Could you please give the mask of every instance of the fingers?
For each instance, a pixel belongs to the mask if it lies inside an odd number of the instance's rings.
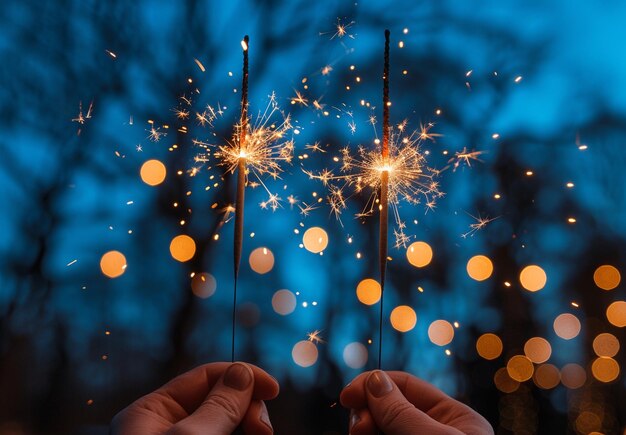
[[[242,363],[234,363],[227,368],[223,375],[215,384],[201,405],[188,417],[175,424],[168,434],[209,434],[220,435],[231,434],[242,421],[250,405],[254,388],[254,375],[250,366]]]
[[[378,431],[375,423],[371,414],[367,408],[363,408],[365,409],[352,410],[350,414],[349,431],[349,435],[378,435]]]
[[[220,362],[202,365],[177,377],[155,391],[139,399],[124,410],[119,414],[136,414],[138,409],[145,409],[173,424],[193,413],[202,403],[224,372],[232,363]],[[277,381],[263,370],[251,364],[245,364],[251,369],[254,376],[253,398],[259,400],[269,400],[274,398],[278,395],[279,387]]]
[[[368,408],[377,427],[388,434],[397,435],[408,435],[418,433],[427,433],[433,435],[443,435],[462,434],[462,432],[440,423],[436,421],[410,403],[393,381],[385,372],[377,370],[370,373],[365,382],[365,390]]]
[[[171,397],[185,409],[189,415],[200,405],[217,381],[231,364],[227,362],[220,362],[202,365],[184,374],[179,376],[154,392],[156,393]],[[269,400],[276,397],[279,389],[277,381],[263,370],[251,364],[245,364],[252,369],[255,380],[253,398],[261,400]]]
[[[273,434],[273,429],[265,403],[259,400],[252,400],[241,425],[245,434],[262,435],[269,435]]]
[[[458,402],[447,395],[432,385],[416,377],[404,372],[398,371],[390,371],[386,372],[400,389],[410,402],[418,408],[426,412],[435,405],[442,401]],[[367,378],[371,372],[366,372],[357,376],[342,392],[340,398],[342,405],[349,408],[361,408],[366,406],[365,385]]]
[[[416,377],[404,372],[393,371],[387,373],[397,387],[410,403],[436,421],[459,429],[467,434],[493,434],[493,429],[485,419],[469,407],[453,399],[432,385]],[[343,406],[354,409],[368,408],[367,381],[372,372],[367,372],[358,376],[342,391],[340,399]]]

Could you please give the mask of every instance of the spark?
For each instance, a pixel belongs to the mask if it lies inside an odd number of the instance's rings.
[[[113,52],[107,49],[104,51],[112,57],[112,58],[116,59],[117,57],[117,55]]]
[[[420,138],[422,141],[431,140],[429,141],[435,142],[435,138],[440,136],[441,138],[442,134],[432,133],[430,131],[433,126],[434,128],[434,123],[421,124],[420,122]],[[404,128],[401,123],[402,128]],[[406,122],[403,124],[406,125]]]
[[[194,58],[194,60],[195,62],[202,72],[204,72],[206,71],[204,66],[203,65],[198,59]]]
[[[321,334],[321,330],[315,330],[315,331],[307,333],[307,339],[312,342],[321,344],[325,343],[325,340],[323,340],[320,334]]]
[[[299,91],[295,90],[296,96],[291,98],[291,104],[299,104],[308,107],[308,101]]]
[[[179,108],[173,108],[175,109],[171,109],[179,120],[185,120],[189,118],[190,112],[187,110]]]
[[[453,163],[453,172],[457,170],[460,165],[464,163],[467,167],[471,167],[471,160],[482,162],[478,157],[486,152],[484,151],[468,151],[465,146],[462,151],[456,152],[454,156],[447,163]]]
[[[305,145],[305,149],[309,149],[313,151],[311,152],[315,152],[326,153],[326,151],[321,147],[319,142],[315,142],[314,144],[309,144]]]
[[[309,205],[309,204],[303,202],[302,205],[298,205],[298,207],[300,210],[300,214],[305,217],[309,215],[311,211],[312,211],[318,208],[313,205]]]
[[[329,75],[332,70],[333,72],[333,67],[330,65],[325,65],[322,69],[321,71],[322,75]]]
[[[337,23],[336,23],[334,31],[330,32],[320,32],[320,36],[323,35],[332,34],[330,40],[337,38],[339,39],[347,36],[348,38],[353,39],[355,38],[354,35],[349,33],[348,30],[355,24],[355,20],[348,23],[344,23],[340,18],[337,18]]]
[[[293,208],[293,206],[298,204],[300,201],[298,198],[293,195],[289,195],[287,198],[287,200],[291,208]]]
[[[149,121],[150,127],[149,131],[148,129],[149,134],[147,137],[150,141],[154,142],[158,142],[161,138],[166,136],[167,134],[166,132],[162,132],[159,127],[155,127],[153,121]]]
[[[66,266],[68,267],[74,264],[79,260],[75,259],[73,260],[68,263],[67,264]]]
[[[492,218],[487,217],[485,218],[481,217],[480,214],[478,216],[474,216],[468,213],[466,213],[476,221],[469,225],[470,230],[460,236],[463,238],[467,238],[468,236],[473,237],[474,234],[484,228],[488,224],[493,221],[500,217]]]
[[[93,101],[91,102],[85,115],[83,115],[82,102],[81,100],[79,103],[79,112],[76,117],[71,120],[72,122],[76,122],[80,124],[84,124],[86,120],[91,118],[92,116],[93,105]]]
[[[313,104],[313,106],[316,110],[323,111],[325,106],[325,104],[321,103],[321,98],[314,100],[312,104]]]
[[[576,146],[577,146],[579,150],[583,151],[588,149],[588,146],[585,144],[581,143],[580,136],[580,135],[578,132],[576,135]]]
[[[420,148],[424,140],[420,130],[406,133],[406,121],[397,126],[390,128],[389,143],[389,155],[385,160],[378,149],[369,150],[360,144],[354,154],[347,146],[341,150],[341,156],[336,159],[340,166],[337,173],[329,169],[324,169],[318,172],[303,170],[310,178],[321,181],[328,190],[327,201],[333,214],[339,219],[342,212],[346,209],[349,197],[367,190],[371,192],[363,210],[355,215],[360,218],[370,216],[379,208],[379,193],[383,171],[388,171],[388,201],[392,209],[397,228],[393,231],[396,238],[396,247],[406,246],[410,238],[404,233],[405,225],[400,216],[398,207],[401,201],[413,205],[424,204],[427,211],[435,208],[436,200],[444,195],[439,188],[439,183],[434,179],[439,172],[426,166],[426,160]]]
[[[136,151],[138,152],[142,152],[143,150],[142,146],[143,145],[140,144],[136,145]]]

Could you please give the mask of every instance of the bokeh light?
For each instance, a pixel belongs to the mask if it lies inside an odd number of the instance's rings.
[[[115,278],[121,276],[125,272],[127,265],[126,258],[121,252],[113,250],[106,253],[101,257],[100,264],[100,268],[103,274],[110,278]]]
[[[180,262],[185,262],[190,260],[195,255],[196,249],[196,245],[194,241],[190,236],[186,235],[178,235],[171,240],[170,247],[170,252],[172,257],[176,260]]]
[[[524,268],[521,272],[519,277],[522,287],[529,291],[534,292],[543,289],[547,281],[547,276],[544,270],[540,267],[536,265],[529,265]]]
[[[141,178],[143,182],[151,186],[155,186],[161,184],[165,180],[166,176],[166,167],[161,161],[153,159],[147,161],[141,166],[140,173]]]
[[[593,349],[597,356],[602,357],[614,357],[619,351],[620,347],[620,343],[618,339],[613,334],[607,333],[601,333],[594,338],[593,343]]]
[[[535,373],[533,378],[534,382],[539,388],[546,389],[550,389],[554,388],[559,384],[560,380],[560,373],[557,367],[551,364],[541,364],[536,368]]]
[[[621,276],[619,270],[613,266],[609,265],[602,265],[595,270],[593,277],[595,284],[600,288],[604,290],[611,290],[616,288],[619,284],[621,280]]]
[[[619,364],[614,359],[606,357],[597,357],[593,362],[591,367],[592,373],[595,378],[601,382],[608,383],[614,381],[619,376],[620,370]]]
[[[271,271],[274,265],[274,256],[271,250],[266,247],[260,247],[255,249],[250,253],[249,258],[249,264],[253,271],[260,274],[265,274]]]
[[[580,332],[581,328],[581,324],[578,318],[572,314],[568,313],[563,313],[556,317],[553,323],[554,330],[557,335],[558,336],[563,339],[568,340],[575,338]]]
[[[217,285],[215,277],[209,273],[199,273],[194,275],[191,282],[191,286],[193,294],[198,297],[204,299],[208,298],[214,294],[216,290]]]
[[[427,266],[431,261],[433,257],[433,253],[432,249],[428,243],[421,241],[416,241],[409,246],[406,253],[406,256],[410,264],[416,267],[421,268]]]
[[[281,315],[287,315],[291,313],[295,310],[297,302],[295,294],[289,290],[283,289],[275,292],[273,296],[271,301],[273,309],[275,312]]]
[[[506,368],[509,375],[512,379],[519,382],[523,382],[529,380],[533,376],[534,370],[534,366],[530,359],[523,355],[515,355],[508,360]]]
[[[328,244],[328,236],[327,232],[323,229],[319,227],[313,227],[306,230],[303,236],[303,244],[305,248],[309,251],[313,253],[319,253],[325,250]]]
[[[476,255],[471,258],[467,263],[466,268],[468,275],[473,279],[477,281],[483,281],[487,279],[492,275],[493,271],[493,264],[491,260],[487,257],[483,255]]]
[[[512,393],[519,389],[520,383],[510,377],[508,372],[506,368],[499,368],[494,375],[494,383],[497,389],[504,393]]]
[[[368,356],[368,352],[366,347],[362,344],[358,342],[354,342],[345,346],[343,353],[343,359],[347,366],[353,369],[359,369],[365,366],[367,362]]]
[[[444,320],[436,320],[429,325],[428,331],[428,335],[431,342],[439,346],[444,346],[448,344],[453,340],[454,336],[454,329],[452,325],[448,322]]]
[[[574,363],[570,363],[565,365],[561,370],[561,381],[563,385],[570,389],[577,389],[581,387],[585,384],[587,378],[586,373],[584,368],[579,365]]]
[[[403,332],[407,332],[411,330],[415,327],[417,321],[417,317],[415,312],[410,306],[402,305],[398,306],[392,310],[390,317],[392,327],[398,331]]]
[[[626,327],[626,301],[615,301],[608,306],[606,312],[607,320],[613,325],[619,327]]]
[[[357,286],[356,292],[358,300],[362,303],[366,305],[371,305],[375,304],[380,300],[381,294],[381,287],[379,283],[375,279],[367,278],[359,282]]]
[[[318,351],[316,345],[310,341],[306,340],[302,340],[295,344],[292,350],[292,357],[294,362],[298,365],[302,367],[309,367],[313,365],[317,361],[318,357]]]
[[[550,358],[552,351],[550,343],[545,339],[541,337],[535,337],[528,339],[524,346],[524,352],[527,357],[534,363],[542,363],[546,361]]]
[[[592,435],[597,434],[597,430],[602,430],[602,421],[599,415],[591,411],[584,410],[577,416],[575,422],[575,426],[577,433],[584,434]]]
[[[496,334],[490,333],[485,333],[479,337],[476,343],[476,348],[479,355],[483,358],[487,360],[492,360],[498,358],[502,354],[503,348],[503,344],[500,338]]]

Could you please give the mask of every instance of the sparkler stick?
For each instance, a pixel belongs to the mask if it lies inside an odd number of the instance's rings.
[[[245,144],[247,133],[248,117],[247,113],[248,105],[248,46],[249,38],[247,34],[242,41],[243,55],[243,69],[242,88],[241,111],[239,139],[239,156],[237,168],[238,172],[237,181],[237,188],[235,209],[234,250],[234,285],[232,315],[232,332],[231,361],[235,362],[235,340],[236,318],[237,284],[242,252],[244,215],[244,206],[246,175],[246,167]]]
[[[385,30],[384,72],[383,75],[383,136],[381,152],[383,166],[381,172],[380,203],[379,248],[379,260],[381,292],[379,322],[379,336],[378,369],[381,369],[382,354],[383,324],[383,308],[385,280],[387,261],[388,239],[388,193],[389,171],[389,38],[390,34],[389,30]]]

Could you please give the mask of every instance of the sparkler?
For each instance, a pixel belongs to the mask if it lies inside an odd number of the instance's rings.
[[[346,208],[350,194],[346,193],[348,186],[358,193],[367,188],[372,189],[372,193],[363,210],[357,217],[371,216],[378,209],[380,214],[379,219],[379,266],[381,290],[379,330],[379,344],[378,367],[381,368],[382,352],[382,327],[384,291],[388,253],[389,209],[391,208],[396,225],[394,232],[396,248],[405,247],[411,238],[405,234],[406,225],[401,219],[398,207],[401,200],[413,205],[424,202],[427,211],[435,208],[435,200],[443,195],[435,178],[439,172],[426,166],[426,160],[420,149],[420,144],[427,140],[434,141],[439,135],[429,132],[434,124],[421,125],[417,131],[407,132],[407,122],[403,121],[395,127],[389,124],[389,31],[385,31],[385,46],[383,84],[383,134],[382,141],[376,139],[375,143],[381,145],[380,149],[372,151],[362,146],[358,147],[356,155],[352,155],[348,147],[341,150],[341,156],[336,156],[332,159],[341,164],[340,174],[336,174],[331,170],[325,169],[320,172],[304,171],[310,178],[320,180],[329,190],[328,200],[332,213],[339,219],[342,212]],[[371,125],[376,125],[376,116],[370,116]]]
[[[380,209],[379,232],[379,263],[381,292],[379,318],[379,336],[378,369],[381,369],[382,358],[383,320],[383,310],[385,279],[387,262],[388,240],[388,208],[389,163],[389,107],[390,103],[389,98],[389,38],[390,34],[389,30],[385,30],[384,72],[383,75],[383,138],[381,152],[382,164],[380,174],[381,178],[380,187]]]
[[[249,38],[247,34],[242,41],[243,59],[242,93],[241,106],[241,114],[239,128],[239,157],[236,162],[238,171],[237,182],[237,188],[235,208],[234,252],[234,283],[232,315],[232,332],[231,355],[231,361],[235,362],[235,341],[236,319],[237,284],[241,259],[243,236],[244,202],[245,197],[246,165],[245,144],[248,119],[247,111],[248,109],[248,48]]]
[[[237,286],[242,253],[245,197],[245,189],[248,175],[252,173],[259,182],[254,185],[261,185],[267,191],[269,198],[261,203],[261,207],[276,210],[279,206],[280,196],[271,193],[262,180],[261,176],[268,175],[276,180],[282,171],[281,162],[291,162],[294,146],[293,140],[282,140],[291,128],[290,116],[282,115],[282,121],[277,123],[273,121],[275,112],[280,112],[274,93],[270,97],[270,101],[264,112],[258,115],[253,126],[248,115],[248,59],[249,37],[246,35],[241,43],[243,51],[243,72],[240,122],[236,126],[233,140],[225,145],[219,146],[214,155],[220,161],[220,165],[227,167],[227,171],[237,174],[237,187],[234,213],[235,217],[234,242],[234,281],[233,296],[231,361],[235,361],[235,343],[236,321]],[[215,113],[209,106],[203,114],[210,116],[205,122],[210,123]]]

